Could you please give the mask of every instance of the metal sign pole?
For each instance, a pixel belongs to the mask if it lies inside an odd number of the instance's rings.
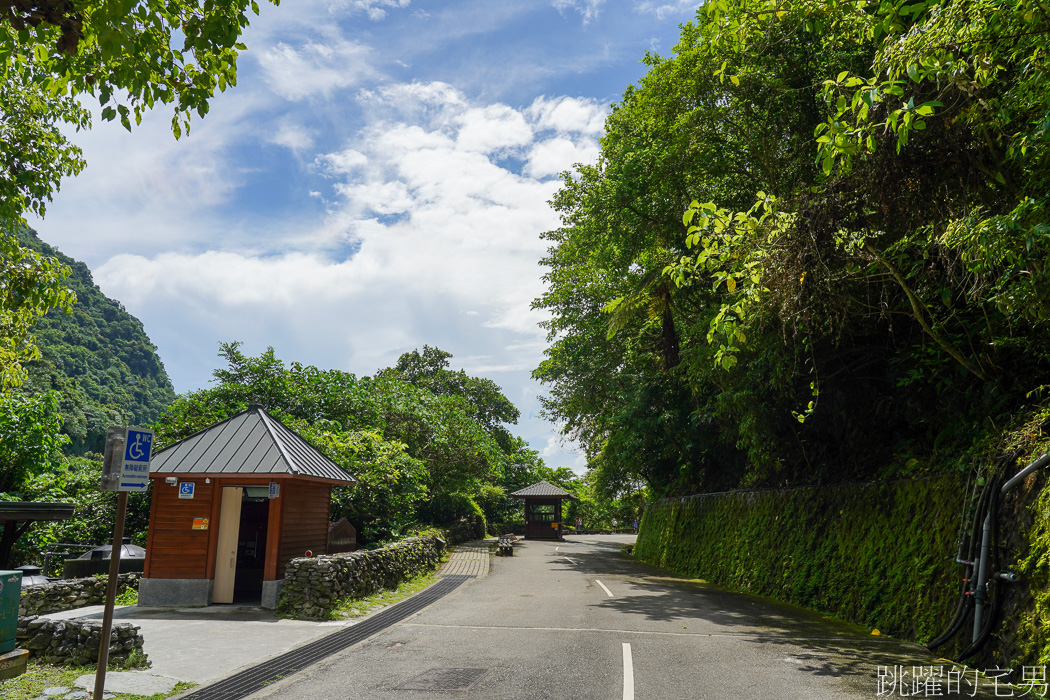
[[[98,699],[103,696],[108,660],[114,608],[117,587],[119,579],[120,556],[122,552],[123,538],[128,496],[128,491],[119,491],[118,496],[117,513],[110,556],[110,565],[100,643],[93,698]]]

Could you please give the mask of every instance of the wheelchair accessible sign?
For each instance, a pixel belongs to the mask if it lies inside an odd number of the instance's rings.
[[[154,431],[146,428],[128,427],[126,435],[125,446],[118,490],[132,492],[146,492],[149,482],[149,467],[154,436]]]

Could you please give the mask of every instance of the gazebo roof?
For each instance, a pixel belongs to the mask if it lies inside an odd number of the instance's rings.
[[[566,498],[578,500],[576,496],[561,488],[546,481],[541,481],[509,494],[513,497],[522,498],[534,497],[553,498]]]
[[[75,503],[41,502],[0,502],[0,522],[14,521],[19,522],[54,521],[71,519],[74,515]]]
[[[259,406],[252,406],[247,410],[184,439],[156,453],[151,460],[150,474],[197,475],[219,476],[224,475],[304,476],[316,478],[342,485],[353,485],[357,480],[290,429],[268,414]]]

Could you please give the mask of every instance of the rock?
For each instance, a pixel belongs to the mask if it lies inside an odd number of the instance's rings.
[[[51,640],[51,636],[41,633],[34,636],[29,641],[24,644],[23,648],[29,649],[30,651],[46,649],[50,646]]]

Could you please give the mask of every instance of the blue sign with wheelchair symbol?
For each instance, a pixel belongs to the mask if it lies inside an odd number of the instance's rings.
[[[125,459],[126,462],[149,462],[151,457],[151,451],[153,436],[152,431],[143,431],[132,429],[128,429],[126,438]]]
[[[179,499],[190,499],[194,498],[194,482],[179,482]]]

